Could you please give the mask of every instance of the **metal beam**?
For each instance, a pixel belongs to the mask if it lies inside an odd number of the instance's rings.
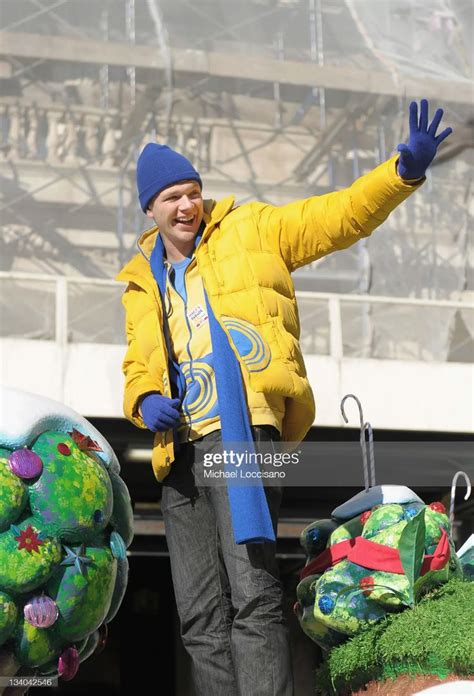
[[[134,516],[134,536],[163,536],[165,533],[164,523],[162,518],[154,517],[150,517]],[[291,538],[298,539],[303,529],[311,523],[314,519],[303,519],[299,518],[294,520],[286,519],[278,521],[278,538]]]
[[[366,121],[370,118],[374,112],[383,113],[387,105],[390,101],[390,97],[384,95],[377,98],[369,94],[363,96],[352,94],[347,103],[337,116],[320,135],[318,141],[315,145],[303,158],[299,164],[295,167],[294,172],[297,181],[302,181],[314,173],[318,164],[329,151],[333,145],[338,139],[342,130],[347,127],[349,123],[353,123],[362,116]],[[311,179],[312,185],[318,179]]]
[[[406,98],[427,98],[442,99],[443,103],[450,102],[471,104],[472,98],[472,85],[468,83],[405,75],[400,77],[400,82],[396,84],[389,72],[371,70],[361,70],[349,67],[320,66],[309,62],[285,61],[270,58],[193,50],[174,50],[172,54],[174,71],[204,74],[221,77],[232,78],[347,91],[402,96]],[[159,50],[154,46],[132,45],[124,43],[80,40],[70,37],[49,36],[16,32],[1,32],[0,37],[0,54],[17,57],[103,65],[132,66],[143,69],[164,70],[165,65]]]

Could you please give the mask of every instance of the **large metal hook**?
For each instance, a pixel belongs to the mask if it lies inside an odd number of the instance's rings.
[[[349,398],[353,398],[356,402],[359,410],[360,422],[360,443],[362,451],[364,480],[365,490],[368,490],[371,484],[367,460],[366,431],[368,432],[369,440],[370,466],[370,471],[372,478],[372,486],[375,486],[375,469],[373,445],[373,433],[370,423],[364,421],[362,406],[358,398],[353,394],[348,394],[341,400],[341,412],[345,422],[348,423],[348,419],[345,412],[344,407],[345,401]]]
[[[370,486],[374,487],[376,485],[375,470],[374,448],[373,443],[373,431],[370,423],[365,421],[364,425],[363,436],[365,441],[366,432],[368,434],[369,452],[370,478],[369,476]]]
[[[467,488],[466,496],[464,496],[464,500],[468,500],[471,494],[471,482],[468,475],[463,471],[458,471],[454,476],[452,480],[451,490],[450,505],[450,510],[449,519],[452,526],[454,519],[454,515],[455,495],[456,491],[457,481],[460,476],[464,477]]]

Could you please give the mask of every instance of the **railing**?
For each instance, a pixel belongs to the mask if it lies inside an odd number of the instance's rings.
[[[148,124],[141,124],[139,130],[141,137],[137,141],[135,129],[131,137],[127,129],[126,116],[115,109],[101,109],[87,106],[41,105],[4,96],[0,101],[0,155],[3,159],[15,161],[19,159],[40,160],[52,165],[64,164],[73,166],[84,165],[108,168],[118,166],[126,157],[132,144],[139,149],[142,144],[154,139],[156,132],[167,133],[167,143],[195,162],[201,172],[207,172],[210,164],[210,143],[212,127],[216,123],[210,119],[194,119],[190,117],[174,118],[170,123],[150,117]]]
[[[425,300],[420,299],[311,292],[297,292],[301,329],[301,345],[305,354],[326,354],[338,359],[344,358],[364,358],[451,362],[474,362],[474,307],[466,302]]]
[[[464,302],[436,301],[417,299],[305,292],[297,292],[301,329],[301,345],[305,355],[326,355],[335,358],[370,358],[433,361],[473,362],[474,307]],[[43,275],[15,272],[0,272],[0,337],[54,341],[63,346],[73,343],[124,344],[124,317],[120,300],[124,285],[111,280]]]
[[[120,300],[123,289],[121,285],[111,280],[71,277],[9,272],[0,272],[0,336],[7,337],[54,341],[61,345],[69,343],[87,343],[120,344],[124,342],[124,323]]]

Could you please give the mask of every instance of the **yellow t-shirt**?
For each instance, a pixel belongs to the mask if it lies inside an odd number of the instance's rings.
[[[214,370],[211,339],[203,283],[194,258],[188,258],[176,264],[165,263],[167,270],[166,299],[165,306],[168,317],[171,348],[174,360],[179,364],[186,381],[185,395],[181,407],[181,424],[178,429],[178,437],[181,442],[193,440],[220,428],[220,419]],[[241,370],[244,384],[251,425],[273,425],[281,433],[285,404],[285,397],[254,392],[249,386],[248,371],[265,369],[271,359],[270,349],[252,324],[239,319],[223,318],[222,322],[226,327],[246,369]]]

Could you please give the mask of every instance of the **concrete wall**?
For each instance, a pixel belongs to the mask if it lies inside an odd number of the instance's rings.
[[[473,406],[473,368],[470,364],[355,359],[305,355],[309,379],[315,392],[317,407],[317,424],[323,426],[344,426],[339,407],[342,396],[353,392],[362,402],[365,418],[376,428],[456,432],[472,431],[474,425]],[[87,417],[122,417],[122,396],[123,380],[121,370],[124,347],[98,344],[72,344],[62,347],[53,342],[4,338],[0,340],[0,381],[5,385],[38,393],[65,403]],[[355,405],[348,404],[347,412],[351,426],[358,426],[358,413]]]

